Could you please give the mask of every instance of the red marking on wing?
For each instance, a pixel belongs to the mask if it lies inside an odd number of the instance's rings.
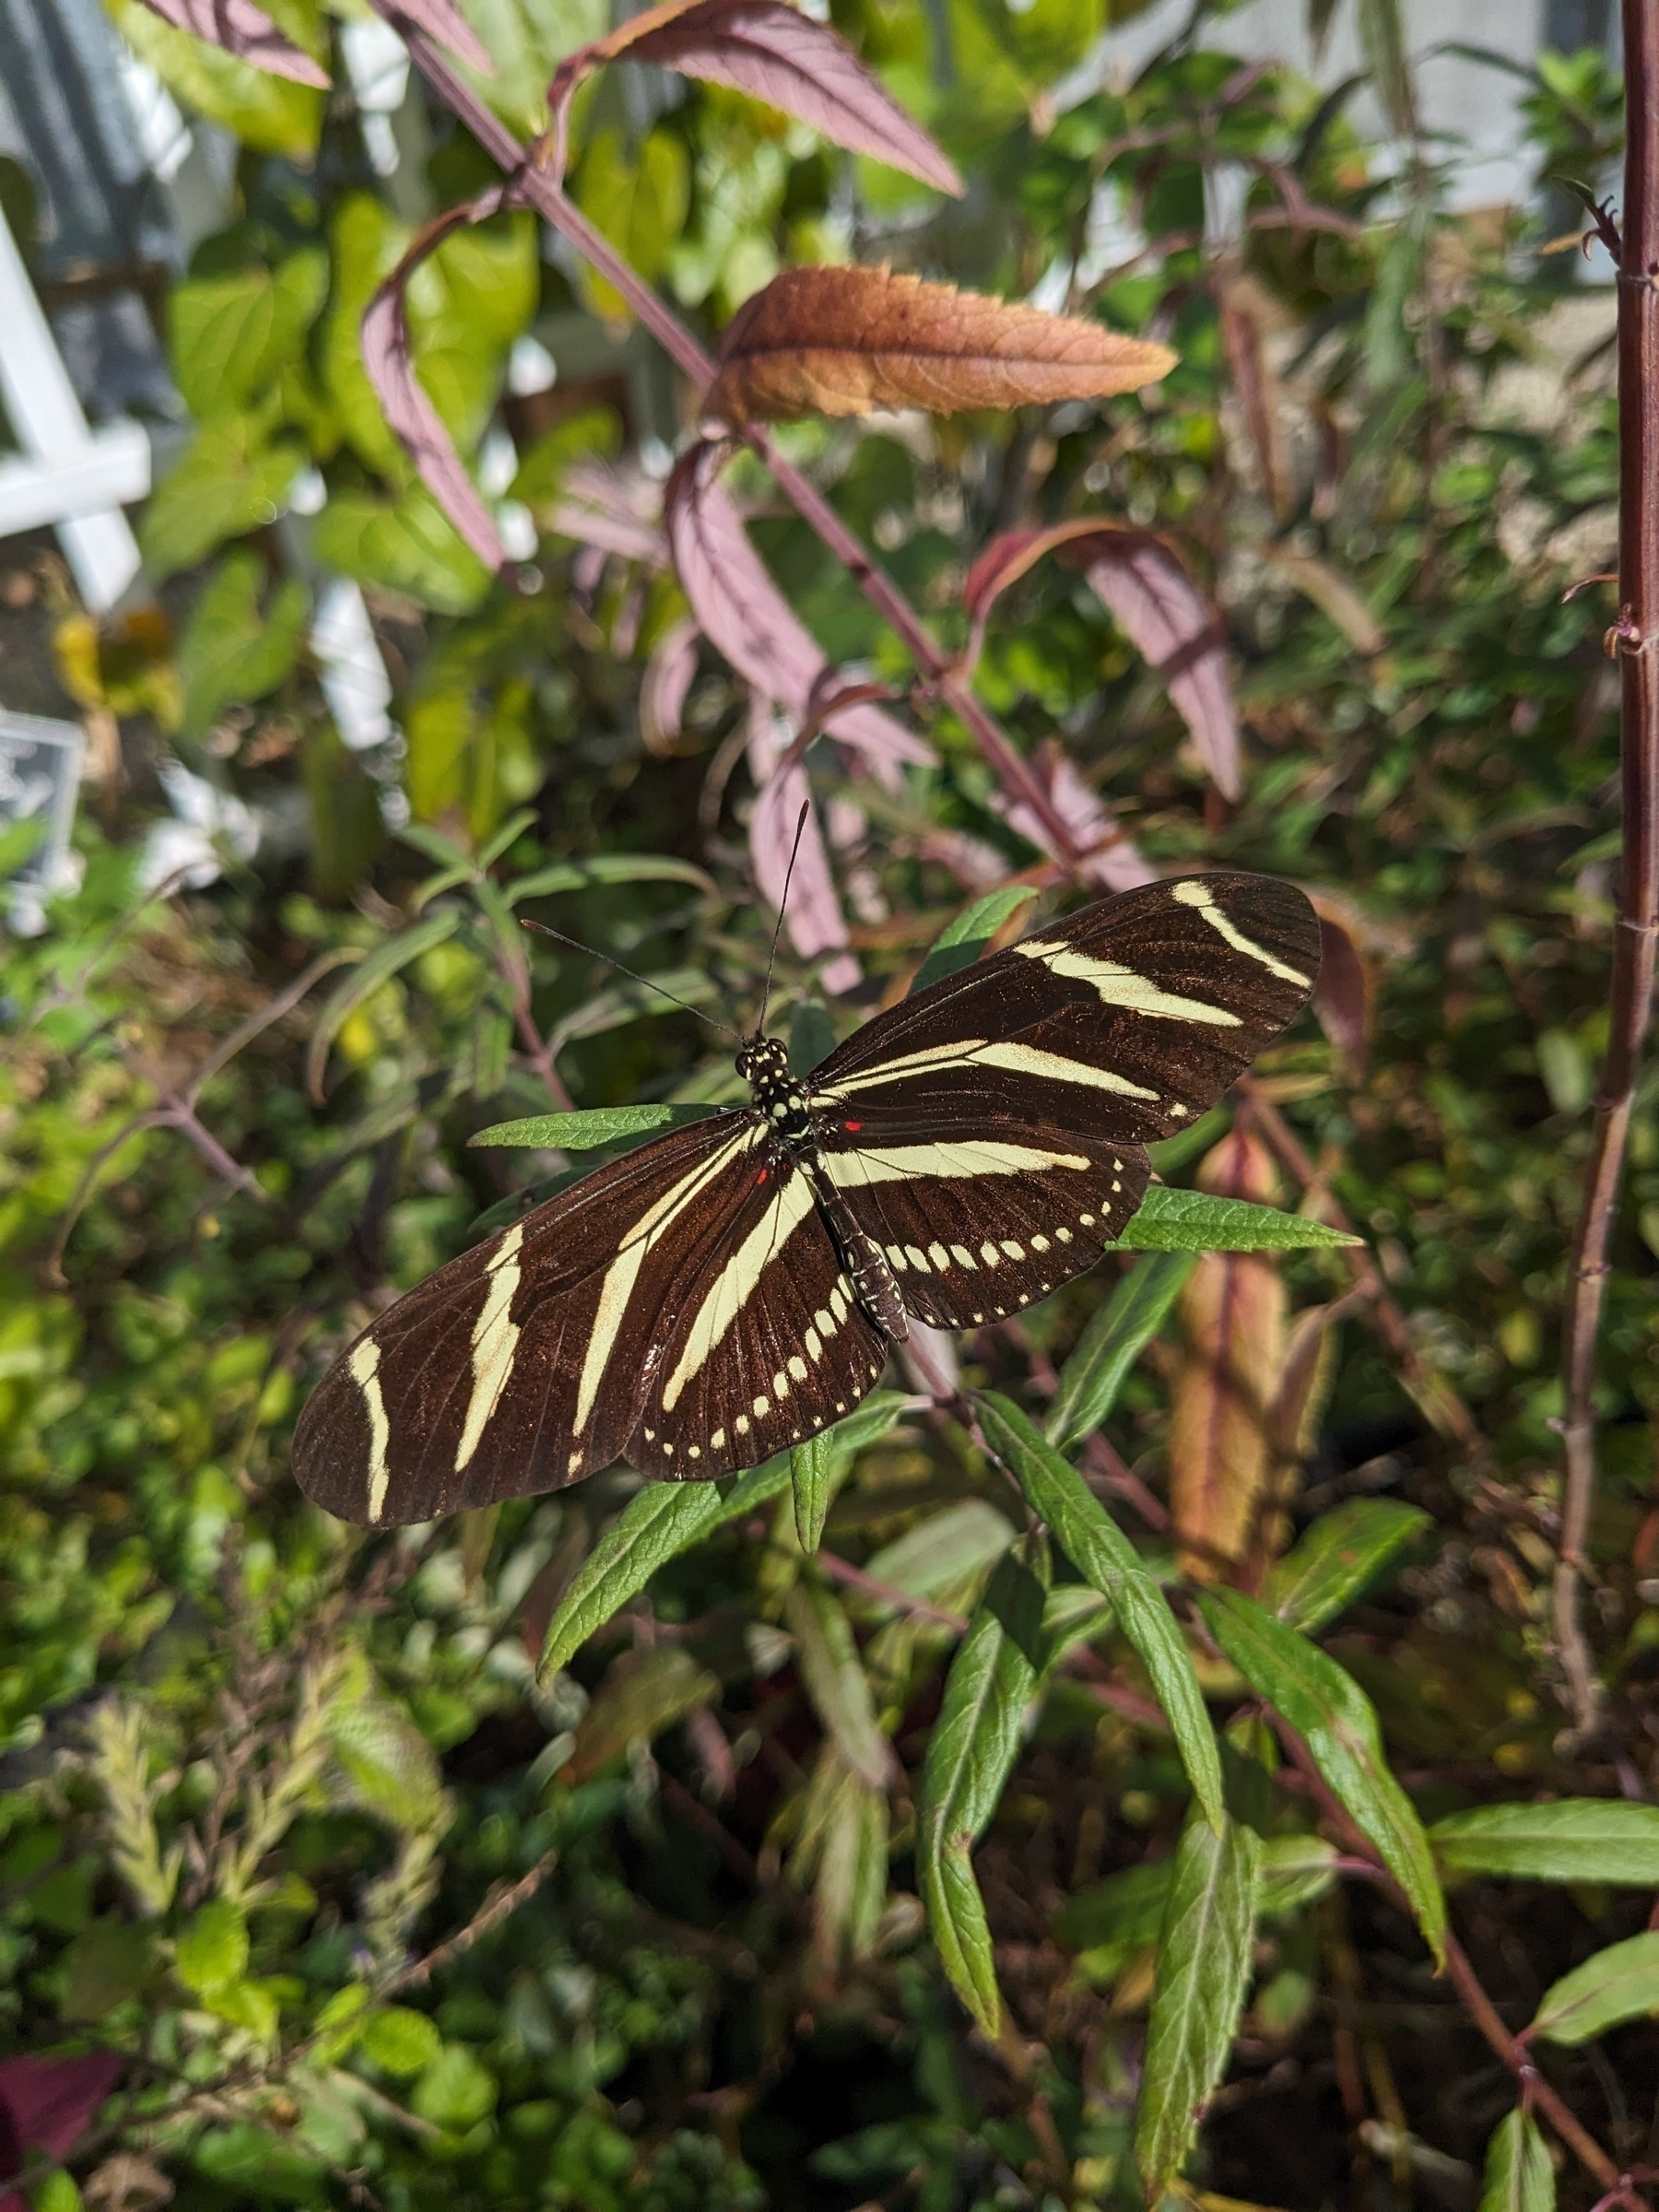
[[[857,1133],[862,1130],[863,1124],[860,1121],[849,1120],[843,1122],[842,1126],[843,1130],[848,1133]]]

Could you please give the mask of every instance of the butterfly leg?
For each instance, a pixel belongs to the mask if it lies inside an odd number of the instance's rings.
[[[845,1269],[865,1311],[892,1343],[908,1341],[908,1321],[897,1283],[879,1244],[855,1221],[840,1190],[819,1170],[810,1156],[800,1157],[799,1163],[808,1176],[821,1214],[841,1253]]]

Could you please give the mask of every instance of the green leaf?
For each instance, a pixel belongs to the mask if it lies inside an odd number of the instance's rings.
[[[892,1755],[877,1722],[873,1694],[852,1629],[837,1598],[816,1572],[794,1583],[784,1603],[784,1619],[795,1641],[798,1665],[811,1703],[851,1769],[875,1789],[885,1789]]]
[[[1265,1601],[1285,1622],[1313,1635],[1354,1603],[1432,1524],[1430,1516],[1419,1509],[1393,1500],[1356,1500],[1339,1506],[1317,1519],[1299,1544],[1272,1568],[1264,1594]]]
[[[1241,1199],[1217,1196],[1201,1192],[1153,1184],[1116,1244],[1116,1249],[1169,1252],[1241,1251],[1353,1247],[1363,1240],[1316,1221]]]
[[[1033,887],[1008,886],[986,893],[947,926],[924,960],[910,989],[912,995],[976,962],[985,947],[1008,916],[1037,895]]]
[[[251,415],[222,417],[202,427],[184,454],[158,485],[147,504],[139,534],[144,560],[157,581],[196,562],[224,540],[275,524],[285,506],[289,488],[306,460],[302,448],[289,441],[267,442],[266,424]]]
[[[1602,1883],[1659,1888],[1659,1807],[1618,1799],[1575,1799],[1532,1805],[1512,1803],[1477,1808],[1445,1817],[1428,1831],[1436,1859],[1447,1874],[1496,1876],[1560,1883]]]
[[[125,43],[154,70],[176,99],[250,148],[309,165],[318,145],[327,92],[270,74],[165,22],[138,0],[111,0],[111,11]]]
[[[291,255],[275,271],[254,268],[182,281],[169,294],[168,317],[171,353],[180,391],[197,421],[242,406],[265,392],[286,366],[300,356],[306,333],[323,305],[328,288],[328,259],[322,247],[309,247]]]
[[[971,1498],[959,1500],[925,1518],[872,1555],[865,1564],[871,1578],[914,1596],[932,1598],[995,1565],[1014,1539],[1015,1532],[1006,1516],[983,1499]],[[878,1618],[892,1610],[875,1599],[860,1601]]]
[[[1044,1429],[1049,1440],[1062,1453],[1100,1426],[1112,1409],[1120,1386],[1148,1341],[1158,1333],[1191,1272],[1193,1258],[1185,1253],[1158,1253],[1136,1264],[1090,1321],[1062,1371]]]
[[[1034,1511],[1045,1521],[1077,1570],[1112,1604],[1123,1631],[1141,1659],[1166,1714],[1195,1794],[1211,1825],[1219,1832],[1224,1812],[1219,1755],[1185,1640],[1157,1583],[1134,1547],[1088,1489],[1079,1474],[1042,1438],[1015,1404],[997,1394],[982,1394],[976,1402],[987,1446],[1015,1472]]]
[[[29,2201],[32,2212],[81,2212],[83,2198],[74,2177],[65,2168],[57,2167],[43,2177],[31,2190]]]
[[[400,1707],[382,1699],[369,1698],[331,1706],[325,1720],[335,1759],[346,1781],[345,1800],[406,1833],[447,1825],[447,1805],[436,1756],[427,1738]]]
[[[1069,1950],[1094,1953],[1100,1979],[1112,1980],[1128,1959],[1156,1941],[1162,1924],[1174,1861],[1165,1858],[1140,1862],[1071,1895],[1058,1912],[1053,1924],[1055,1938]]]
[[[178,667],[184,692],[182,728],[186,736],[201,736],[225,706],[253,701],[273,690],[291,670],[304,636],[311,597],[305,582],[294,576],[279,583],[264,610],[259,604],[265,567],[252,551],[238,549],[227,555],[200,594],[179,648]]]
[[[1157,2205],[1182,2169],[1201,2113],[1225,2070],[1250,1979],[1261,1853],[1260,1840],[1251,1829],[1229,1818],[1218,1837],[1203,1818],[1189,1818],[1177,1850],[1162,1925],[1136,2121],[1135,2157],[1149,2204]]]
[[[935,1943],[951,1984],[988,2036],[996,2036],[1002,2018],[989,1931],[971,1863],[971,1848],[992,1816],[1019,1749],[1024,1714],[1037,1685],[1034,1653],[1039,1642],[1048,1571],[1047,1546],[1030,1538],[1001,1560],[956,1653],[926,1751],[917,1818],[917,1871]]]
[[[837,1040],[827,1010],[818,999],[803,998],[792,1008],[789,1042],[789,1061],[792,1073],[800,1078],[807,1076],[834,1052]]]
[[[1501,2121],[1488,2142],[1478,2212],[1556,2212],[1556,2180],[1548,2151],[1535,2120],[1517,2107]]]
[[[441,2039],[437,2028],[426,2015],[409,2008],[392,2006],[371,2016],[363,2030],[359,2045],[364,2054],[383,2071],[400,2078],[413,2077],[435,2063],[441,2054]]]
[[[830,1480],[837,1456],[829,1433],[823,1431],[793,1449],[791,1455],[791,1477],[794,1520],[797,1537],[804,1552],[810,1556],[818,1550],[831,1494]]]
[[[683,1645],[638,1646],[614,1663],[578,1724],[570,1764],[571,1777],[584,1779],[639,1742],[647,1742],[719,1693],[719,1678]]]
[[[1546,1993],[1528,2032],[1562,2045],[1578,2046],[1625,2020],[1659,2014],[1659,1930],[1650,1930],[1598,1952],[1559,1981]]]
[[[319,1092],[330,1046],[353,1011],[400,970],[453,935],[463,917],[453,906],[429,915],[410,929],[383,940],[349,971],[320,1008],[308,1048],[306,1081],[313,1096]]]
[[[1283,1835],[1270,1840],[1264,1845],[1259,1910],[1264,1917],[1288,1916],[1326,1893],[1336,1880],[1336,1847],[1317,1833]]]
[[[345,492],[333,497],[315,520],[312,547],[318,560],[363,583],[397,592],[433,612],[458,616],[473,612],[488,594],[491,579],[488,568],[464,541],[423,484],[414,485],[394,502],[361,493]]]
[[[1376,1713],[1366,1695],[1340,1665],[1297,1631],[1236,1591],[1217,1589],[1201,1593],[1198,1601],[1207,1623],[1226,1654],[1250,1683],[1305,1740],[1323,1778],[1380,1853],[1406,1894],[1438,1964],[1443,1962],[1445,1907],[1427,1836],[1414,1808],[1388,1766]]]
[[[702,1105],[682,1106],[650,1104],[566,1112],[554,1112],[500,1124],[477,1133],[467,1140],[469,1147],[517,1147],[582,1151],[610,1145],[659,1129],[683,1125],[706,1118],[715,1110]]]
[[[490,2114],[499,2093],[496,2079],[465,2044],[445,2044],[439,2056],[422,2075],[410,2099],[411,2106],[418,2117],[456,2134],[468,2129]]]
[[[725,1483],[645,1484],[631,1499],[577,1571],[549,1623],[538,1673],[544,1681],[568,1663],[582,1644],[647,1584],[657,1569],[730,1520],[746,1515],[778,1496],[789,1483],[789,1461],[782,1453],[760,1467]]]
[[[197,1994],[218,1991],[240,1980],[249,1964],[250,1944],[245,1912],[240,1905],[219,1898],[203,1905],[180,1933],[175,1942],[174,1965],[179,1980]]]
[[[707,894],[714,888],[705,872],[688,862],[664,855],[616,853],[596,855],[579,863],[559,863],[536,870],[504,886],[508,900],[515,906],[526,900],[606,885],[648,881],[668,881],[688,884]]]
[[[659,276],[683,227],[689,204],[690,171],[683,141],[658,128],[648,135],[634,156],[616,131],[598,131],[588,144],[576,177],[576,197],[582,210],[648,283]],[[614,325],[630,321],[632,312],[610,284],[582,264],[576,281],[585,304],[604,322]]]

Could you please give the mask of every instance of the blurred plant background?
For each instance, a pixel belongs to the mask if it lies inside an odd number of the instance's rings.
[[[160,308],[187,439],[140,525],[156,604],[100,624],[77,608],[62,563],[7,548],[5,701],[80,717],[90,736],[77,888],[6,944],[0,1065],[0,2160],[54,2212],[247,2206],[1133,2207],[1143,2200],[1131,2155],[1163,1900],[1187,1785],[1136,1662],[1112,1628],[1076,1611],[975,1861],[1007,2010],[999,2038],[976,2030],[923,1931],[915,1794],[959,1626],[1023,1526],[1013,1492],[963,1434],[913,1395],[841,1461],[816,1562],[771,1495],[675,1559],[545,1687],[533,1680],[543,1630],[638,1479],[621,1468],[569,1494],[369,1537],[307,1507],[286,1473],[297,1406],[342,1343],[389,1297],[588,1161],[467,1148],[485,1125],[550,1105],[736,1095],[725,1047],[665,1003],[514,919],[529,912],[740,1026],[757,1004],[771,915],[756,900],[745,828],[771,736],[689,621],[667,558],[660,493],[687,404],[620,301],[512,214],[447,240],[411,294],[417,359],[446,422],[498,506],[520,588],[492,581],[388,432],[358,351],[359,314],[416,224],[494,174],[441,112],[363,98],[343,49],[367,28],[352,1],[272,0],[335,94],[258,75],[126,3],[114,14],[134,52],[234,143],[233,219],[197,243]],[[1332,1203],[1368,1238],[1374,1266],[1340,1252],[1164,1265],[1160,1332],[1123,1382],[1088,1463],[1160,1571],[1264,1592],[1327,1641],[1382,1714],[1394,1768],[1430,1822],[1495,1802],[1659,1794],[1659,1116],[1650,1084],[1604,1351],[1592,1633],[1608,1692],[1604,1729],[1564,1737],[1547,1589],[1559,1489],[1555,1335],[1599,1050],[1618,844],[1610,564],[1616,458],[1606,297],[1575,284],[1576,206],[1559,184],[1540,214],[1453,214],[1455,147],[1427,137],[1384,0],[1365,7],[1371,81],[1333,93],[1207,45],[1204,8],[1130,80],[1053,95],[1095,49],[1102,0],[832,0],[832,21],[930,126],[970,180],[959,205],[733,92],[625,66],[579,96],[572,196],[636,265],[710,335],[780,267],[856,256],[1009,295],[1168,340],[1182,358],[1142,398],[1010,415],[794,426],[784,444],[954,644],[964,574],[994,531],[1087,512],[1157,528],[1220,610],[1244,730],[1236,803],[1218,790],[1159,677],[1077,571],[1046,562],[992,610],[977,681],[1084,839],[1160,865],[1241,865],[1303,883],[1328,925],[1322,1024],[1310,1018],[1161,1160],[1165,1176],[1318,1213]],[[1365,1881],[1345,1882],[1282,1781],[1240,2031],[1189,2171],[1198,2202],[1474,2207],[1491,2133],[1515,2101],[1402,1912]],[[790,954],[773,1003],[802,1047],[900,995],[952,917],[1011,881],[1043,895],[1062,881],[967,735],[941,710],[925,735],[937,755],[886,782],[817,767],[849,939],[833,974]],[[1453,1899],[1462,1939],[1514,2028],[1566,1972],[1644,1927],[1650,1897],[1593,1856],[1540,1882],[1465,1874]],[[789,601],[831,657],[901,689],[907,668],[871,610],[751,463],[731,477]],[[1534,2052],[1535,2061],[1623,2167],[1659,2162],[1659,2033],[1644,2018]],[[1599,50],[1544,54],[1524,92],[1538,177],[1597,185],[1619,146],[1619,86]],[[491,101],[522,134],[554,65],[610,25],[594,6],[477,0]],[[1016,1323],[963,1337],[970,1380],[1041,1402],[1114,1284],[1088,1277]],[[325,690],[316,617],[340,579],[360,585],[392,697],[357,720]],[[1226,1755],[1237,1788],[1272,1791],[1277,1756],[1247,1710]]]

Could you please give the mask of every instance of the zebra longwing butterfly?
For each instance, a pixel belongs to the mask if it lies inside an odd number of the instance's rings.
[[[435,1272],[361,1334],[309,1399],[294,1436],[294,1470],[305,1493],[340,1518],[390,1526],[565,1486],[622,1459],[656,1477],[712,1479],[754,1465],[845,1415],[873,1387],[909,1316],[944,1327],[990,1323],[1029,1305],[1092,1265],[1135,1215],[1150,1175],[1144,1145],[1189,1126],[1303,1006],[1320,961],[1320,925],[1302,892],[1273,878],[1218,873],[1167,881],[1100,901],[880,1013],[797,1081],[781,1042],[758,1035],[736,1056],[753,1102],[677,1129],[604,1167]]]

